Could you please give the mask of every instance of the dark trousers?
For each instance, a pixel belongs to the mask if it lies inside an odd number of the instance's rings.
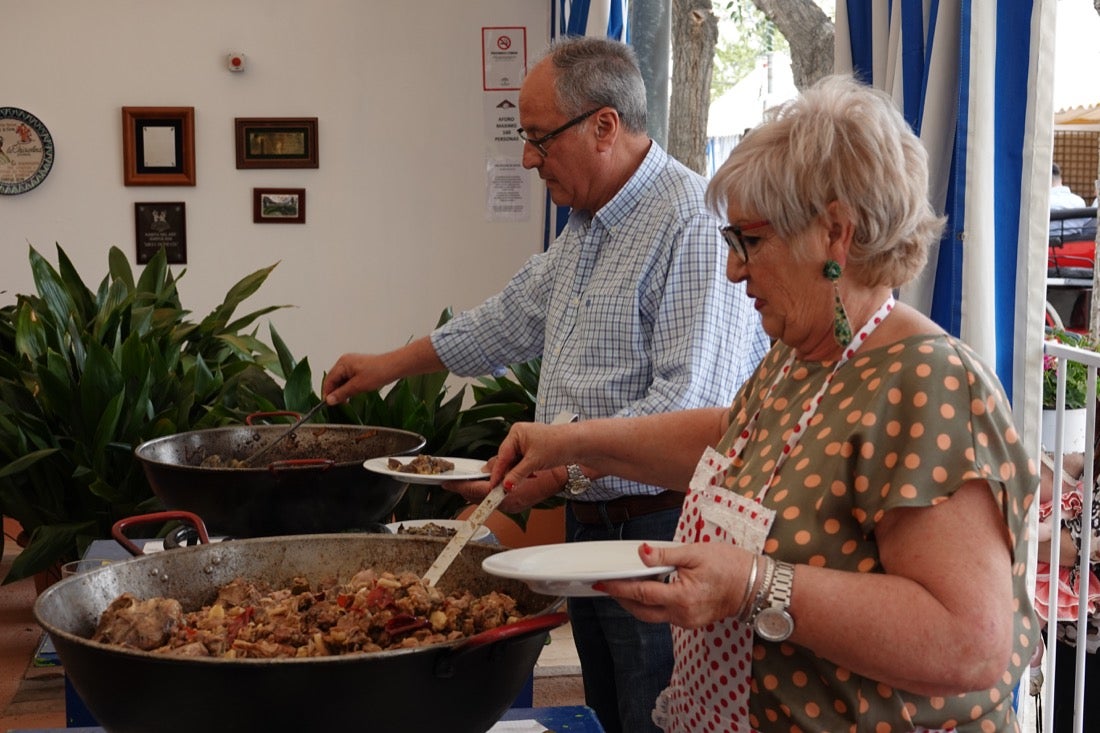
[[[1076,659],[1076,648],[1058,641],[1055,664],[1053,733],[1069,733],[1073,730],[1074,696],[1074,682]],[[1100,654],[1085,653],[1085,681],[1083,707],[1084,723],[1082,730],[1087,732],[1100,730]]]
[[[657,696],[669,683],[674,662],[670,625],[641,622],[628,613],[617,601],[606,597],[578,597],[569,599],[568,605],[574,638],[582,670],[586,704],[595,711],[606,733],[648,733],[661,731],[652,723],[651,715]],[[644,515],[621,522],[582,523],[567,509],[566,537],[571,541],[631,539],[672,540],[680,514],[680,507]]]

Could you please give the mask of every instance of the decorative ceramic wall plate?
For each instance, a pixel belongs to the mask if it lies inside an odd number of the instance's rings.
[[[43,123],[34,115],[21,109],[12,107],[0,107],[0,195],[11,195],[24,193],[38,186],[50,172],[54,161],[54,145],[51,135]]]

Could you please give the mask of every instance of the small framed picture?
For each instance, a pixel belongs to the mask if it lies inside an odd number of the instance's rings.
[[[139,264],[147,264],[159,250],[164,249],[168,264],[186,264],[186,222],[184,202],[139,202],[134,204],[136,241],[136,259]]]
[[[318,119],[310,118],[235,118],[236,164],[237,169],[266,168],[318,168]]]
[[[253,222],[258,223],[306,223],[306,192],[304,188],[253,188]]]
[[[196,186],[194,126],[194,107],[122,107],[124,186],[161,185]]]

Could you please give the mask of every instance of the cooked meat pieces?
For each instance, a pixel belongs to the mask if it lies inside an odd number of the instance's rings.
[[[454,470],[455,466],[453,462],[440,458],[421,454],[405,464],[391,457],[387,462],[387,466],[394,471],[424,475],[435,475]]]
[[[454,536],[457,532],[456,528],[443,526],[432,522],[428,522],[423,524],[415,526],[407,526],[403,524],[398,525],[397,535],[407,535],[437,537],[449,537]]]
[[[464,591],[444,595],[438,588],[425,586],[419,575],[407,571],[398,575],[366,568],[342,584],[327,579],[313,589],[305,578],[295,578],[284,588],[274,589],[239,578],[220,588],[214,602],[196,611],[183,613],[176,600],[161,598],[139,601],[129,594],[118,597],[103,614],[93,640],[139,648],[157,653],[233,658],[311,657],[415,647],[463,638],[523,618],[510,595],[494,592],[479,596]]]
[[[218,454],[212,454],[202,460],[199,467],[210,468],[237,468],[248,467],[247,462],[236,458],[226,458]]]
[[[114,600],[103,613],[92,640],[106,643],[126,646],[148,651],[165,645],[177,627],[183,623],[184,616],[181,605],[175,599],[157,598],[142,601],[126,592]]]

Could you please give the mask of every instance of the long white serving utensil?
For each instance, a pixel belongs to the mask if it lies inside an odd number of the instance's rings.
[[[498,484],[492,488],[473,512],[468,517],[464,526],[460,527],[422,577],[427,586],[435,586],[457,557],[473,535],[484,523],[492,512],[499,506],[505,495],[503,484]],[[576,420],[578,415],[563,411],[550,424],[565,424]]]

